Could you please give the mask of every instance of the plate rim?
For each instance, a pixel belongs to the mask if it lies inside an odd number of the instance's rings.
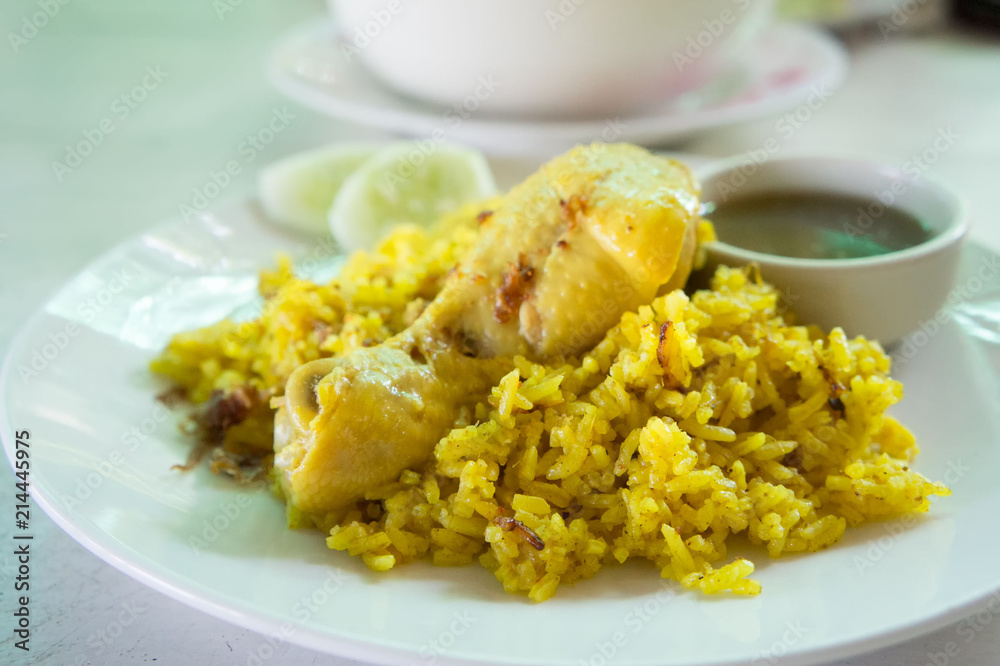
[[[213,591],[201,592],[184,588],[184,580],[173,580],[168,576],[158,574],[153,567],[144,564],[145,557],[140,555],[137,562],[118,552],[100,536],[108,533],[98,529],[96,537],[82,527],[75,525],[57,499],[44,494],[29,483],[29,494],[50,519],[75,541],[107,564],[137,581],[189,607],[264,636],[270,635],[276,627],[290,622],[296,631],[282,640],[328,655],[344,657],[387,666],[409,666],[418,652],[344,635],[326,632],[260,611],[247,611]],[[810,664],[852,657],[895,645],[947,626],[967,617],[1000,595],[1000,587],[969,595],[958,603],[914,622],[881,632],[842,641],[829,640],[819,645],[798,651],[794,648],[781,658],[786,664]],[[24,321],[11,339],[0,369],[0,396],[6,396],[13,381],[15,357],[20,358],[30,343],[31,335],[46,316],[59,317],[48,312],[48,306],[70,284],[81,275],[114,260],[129,251],[152,231],[182,222],[181,216],[173,216],[132,235],[91,260],[53,291]],[[460,666],[471,663],[481,666],[506,666],[536,663],[518,659],[495,660],[481,656],[453,656],[447,653],[435,655],[437,662],[446,666]],[[9,401],[4,397],[0,402],[0,441],[9,464],[13,467],[14,459],[13,436],[15,432],[8,411]],[[240,210],[251,210],[257,206],[257,197],[245,197],[213,208],[206,214],[225,215]],[[746,658],[731,660],[696,662],[701,666],[730,666],[746,663]],[[970,239],[966,247],[993,252],[988,247]],[[651,666],[655,661],[621,661],[623,665]],[[178,578],[176,571],[160,566]]]

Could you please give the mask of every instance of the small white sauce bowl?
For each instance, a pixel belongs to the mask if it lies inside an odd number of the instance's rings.
[[[877,225],[887,205],[916,217],[932,234],[929,240],[906,249],[872,257],[849,259],[812,259],[792,258],[752,251],[719,240],[706,245],[710,270],[719,265],[741,266],[753,263],[759,265],[762,277],[781,290],[784,302],[797,314],[800,323],[818,325],[826,331],[839,326],[850,336],[863,335],[888,347],[927,320],[933,319],[945,302],[953,286],[968,225],[965,206],[953,192],[919,174],[907,173],[894,166],[850,159],[802,157],[775,159],[758,164],[742,157],[708,165],[697,172],[703,186],[702,201],[719,203],[753,195],[788,192],[838,194],[871,200],[867,218],[860,216],[854,223],[866,230]]]
[[[345,50],[385,84],[403,94],[453,109],[453,118],[485,113],[538,117],[589,117],[622,114],[643,110],[702,86],[736,61],[743,49],[772,19],[774,0],[423,0],[328,0]]]

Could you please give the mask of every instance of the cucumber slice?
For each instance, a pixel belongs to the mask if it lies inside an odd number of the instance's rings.
[[[468,148],[446,144],[435,145],[428,141],[398,143],[387,147],[368,160],[344,182],[329,211],[329,227],[338,243],[347,250],[370,249],[393,226],[404,222],[428,226],[464,204],[494,196],[498,190],[486,159],[480,152]]]
[[[267,166],[258,174],[258,191],[262,206],[267,216],[277,223],[315,234],[329,234],[328,217],[331,204],[344,183],[363,163],[383,149],[384,145],[359,143],[339,143],[293,155]]]

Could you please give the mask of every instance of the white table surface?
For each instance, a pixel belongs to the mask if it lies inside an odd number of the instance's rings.
[[[0,353],[27,315],[83,265],[124,238],[176,213],[208,175],[234,157],[242,138],[264,124],[275,108],[287,107],[296,117],[259,156],[256,165],[331,139],[379,136],[317,115],[279,97],[264,80],[261,65],[269,47],[284,30],[323,11],[318,0],[270,2],[217,1],[69,2],[16,54],[8,41],[8,31],[22,29],[22,17],[39,11],[34,0],[5,0],[0,16],[0,248]],[[877,34],[852,40],[853,64],[848,82],[789,139],[782,138],[781,150],[866,155],[901,163],[928,147],[940,130],[951,128],[960,137],[927,173],[955,187],[967,200],[975,222],[973,238],[1000,251],[1000,184],[1000,39],[952,33],[884,40]],[[89,554],[36,509],[30,528],[34,534],[32,650],[27,656],[10,646],[11,556],[4,547],[0,561],[0,664],[246,664],[264,637],[200,613],[143,586]],[[681,148],[721,156],[752,149],[776,134],[776,118],[714,132]],[[927,664],[957,636],[954,625],[898,646],[844,662],[852,664]],[[59,181],[51,162],[64,159],[65,146],[110,117],[116,127],[81,165]],[[954,665],[1000,663],[1000,623],[992,622],[947,663]],[[125,119],[111,105],[158,65],[166,76]],[[291,645],[280,645],[272,664],[341,664],[345,661]],[[0,516],[13,515],[13,476],[6,465],[0,465]],[[239,199],[253,193],[253,170],[247,169],[221,194],[219,201]],[[99,638],[120,616],[124,603],[137,617],[108,645]],[[0,543],[10,543],[10,520],[0,521]],[[219,16],[222,3],[233,9]]]

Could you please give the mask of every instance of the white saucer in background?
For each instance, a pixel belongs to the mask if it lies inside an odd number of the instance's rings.
[[[327,21],[298,29],[279,43],[269,64],[269,77],[278,89],[298,102],[339,119],[408,136],[429,137],[433,135],[499,154],[551,155],[577,144],[600,139],[652,145],[671,144],[705,130],[779,113],[830,93],[842,82],[848,65],[846,52],[834,38],[817,29],[797,24],[776,24],[766,29],[741,59],[741,63],[699,91],[670,101],[660,109],[633,116],[564,121],[516,119],[472,113],[465,118],[447,108],[438,108],[397,95],[377,82],[361,65],[357,56],[346,59],[335,25]]]

